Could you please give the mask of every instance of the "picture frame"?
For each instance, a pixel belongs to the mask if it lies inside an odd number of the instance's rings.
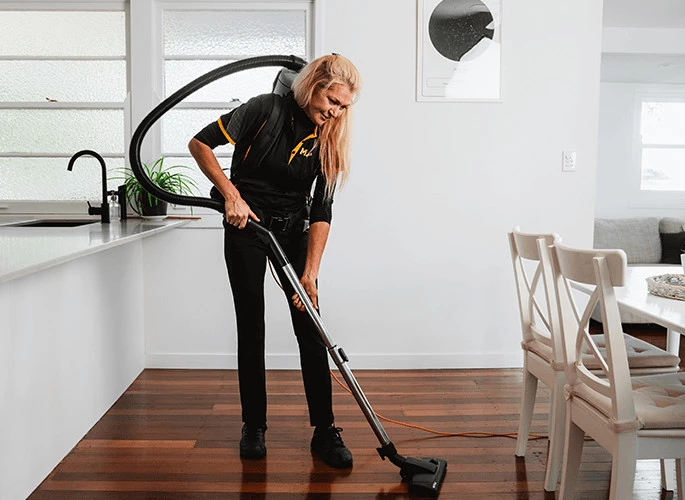
[[[419,102],[501,102],[502,0],[417,0],[417,44],[416,99]]]

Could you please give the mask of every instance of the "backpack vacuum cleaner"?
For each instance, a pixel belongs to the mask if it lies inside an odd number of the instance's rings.
[[[381,445],[377,450],[382,459],[386,458],[400,469],[401,479],[407,483],[409,492],[425,496],[437,496],[445,477],[447,464],[445,460],[437,458],[420,458],[405,457],[399,454],[384,429],[347,364],[348,358],[344,351],[333,343],[323,322],[273,233],[256,222],[248,219],[246,229],[256,231],[267,239],[282,269],[290,283],[303,301],[307,312],[313,322],[325,344],[331,357],[343,376],[349,388]],[[142,121],[133,134],[129,150],[129,154],[132,171],[146,191],[158,198],[169,203],[187,206],[205,207],[224,213],[224,204],[218,199],[186,196],[169,192],[154,184],[145,172],[140,159],[140,150],[143,139],[153,124],[167,112],[184,99],[196,91],[214,81],[233,73],[264,66],[280,66],[295,74],[307,64],[304,60],[295,56],[279,56],[275,55],[250,58],[227,64],[211,71],[187,84],[157,105]],[[280,79],[280,74],[274,83],[275,89]]]

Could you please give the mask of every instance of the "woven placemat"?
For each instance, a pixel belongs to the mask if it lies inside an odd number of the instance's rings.
[[[677,274],[665,274],[646,278],[648,289],[649,292],[655,295],[680,300],[685,300],[685,276]]]

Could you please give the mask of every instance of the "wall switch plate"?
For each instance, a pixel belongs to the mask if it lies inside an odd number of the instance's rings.
[[[576,171],[576,151],[562,151],[562,171]]]

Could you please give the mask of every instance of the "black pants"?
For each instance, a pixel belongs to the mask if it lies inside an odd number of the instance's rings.
[[[264,282],[266,267],[266,258],[271,255],[271,250],[264,238],[255,232],[248,229],[241,230],[224,223],[225,229],[224,253],[234,301],[237,324],[239,383],[243,422],[252,425],[265,424],[267,403],[265,372],[265,325]],[[333,423],[331,378],[329,373],[328,354],[324,343],[307,313],[296,309],[289,298],[295,293],[274,257],[273,263],[286,294],[294,330],[298,342],[302,375],[312,426],[327,426]],[[275,235],[299,277],[303,274],[306,256],[308,233],[294,232]]]

